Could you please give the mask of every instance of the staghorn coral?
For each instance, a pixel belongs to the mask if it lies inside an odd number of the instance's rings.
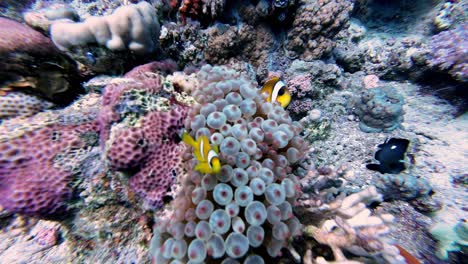
[[[286,48],[292,57],[299,57],[305,60],[310,60],[317,59],[330,52],[334,46],[333,37],[339,32],[341,28],[348,20],[354,5],[354,1],[344,0],[330,0],[332,1],[323,0],[313,1],[303,0],[296,13],[292,27],[294,27],[287,34],[287,41]]]
[[[128,82],[108,85],[105,89],[103,97],[103,104],[99,119],[101,127],[101,145],[105,147],[106,158],[113,170],[124,171],[132,170],[137,172],[130,176],[129,187],[143,199],[145,208],[155,208],[161,206],[163,197],[171,186],[175,178],[180,172],[178,166],[183,147],[177,144],[177,138],[183,126],[183,121],[187,113],[187,108],[183,105],[176,103],[172,103],[173,98],[164,98],[172,95],[163,89],[161,75],[157,73],[172,68],[172,64],[154,62],[140,66],[127,73],[124,77],[128,78]]]
[[[115,10],[112,15],[100,17],[91,17],[80,23],[75,23],[71,20],[67,21],[55,21],[50,27],[50,35],[55,45],[60,49],[67,52],[76,46],[84,46],[91,43],[95,43],[106,46],[109,50],[123,50],[127,49],[140,54],[151,52],[155,49],[160,28],[154,8],[148,2],[141,2],[138,4],[133,4],[121,7]]]
[[[193,93],[199,105],[195,107],[185,127],[192,136],[208,135],[212,144],[220,146],[221,173],[203,175],[193,171],[193,165],[197,162],[192,156],[192,149],[186,152],[186,167],[189,173],[181,179],[181,189],[172,204],[172,211],[157,219],[151,247],[152,260],[157,263],[163,263],[173,259],[177,261],[206,262],[212,259],[223,259],[244,258],[249,263],[262,263],[266,254],[259,255],[262,248],[266,248],[270,257],[280,256],[282,248],[287,246],[289,238],[299,234],[301,225],[293,214],[292,207],[300,193],[297,188],[298,180],[293,171],[302,158],[307,146],[299,135],[301,128],[297,122],[293,122],[285,110],[277,104],[266,103],[263,95],[258,94],[257,84],[234,71],[223,67],[213,67],[206,64],[198,73],[199,89]]]
[[[354,102],[355,109],[355,113],[359,116],[360,120],[359,126],[362,131],[367,133],[380,132],[389,132],[401,126],[403,119],[404,112],[403,109],[404,100],[402,95],[398,94],[394,87],[387,85],[369,89],[364,89],[361,93],[361,97]]]
[[[442,32],[432,37],[430,43],[430,52],[428,55],[428,62],[429,66],[439,71],[447,72],[455,79],[461,82],[468,82],[468,52],[466,48],[468,44],[468,23],[465,23],[452,30]]]

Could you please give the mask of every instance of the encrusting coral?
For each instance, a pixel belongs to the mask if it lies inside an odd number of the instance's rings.
[[[303,0],[299,8],[296,13],[292,30],[288,31],[286,48],[290,52],[290,56],[300,57],[301,59],[308,60],[318,59],[323,55],[330,52],[334,46],[333,37],[348,20],[354,5],[354,1],[344,0],[319,0],[317,1]]]
[[[61,216],[69,209],[67,202],[72,198],[73,190],[72,185],[76,171],[66,159],[71,157],[73,153],[85,154],[93,143],[89,138],[97,137],[98,123],[91,120],[95,117],[92,112],[88,114],[82,113],[81,117],[75,118],[69,114],[70,120],[61,115],[57,117],[55,113],[24,119],[16,123],[12,121],[5,124],[0,132],[0,205],[9,212],[39,217],[54,217]],[[79,162],[78,155],[74,156],[74,162]]]
[[[403,96],[398,93],[395,88],[389,85],[384,85],[375,88],[365,89],[362,92],[360,98],[356,99],[354,103],[355,109],[355,113],[359,116],[360,120],[359,126],[362,131],[367,133],[382,132],[389,132],[400,127],[404,116],[403,106],[404,102]]]
[[[134,191],[143,199],[146,208],[156,208],[162,206],[162,199],[180,172],[178,166],[180,162],[180,156],[183,146],[178,144],[177,138],[180,131],[183,127],[183,122],[189,109],[172,98],[165,98],[169,93],[163,89],[162,76],[158,73],[169,67],[173,66],[163,63],[154,62],[137,67],[124,76],[128,81],[124,83],[107,85],[103,94],[103,103],[99,119],[101,127],[101,145],[105,147],[106,157],[112,169],[119,171],[136,171],[135,175],[130,175],[129,186]]]
[[[258,250],[265,248],[269,256],[274,257],[281,255],[281,249],[287,246],[289,239],[300,234],[301,225],[293,213],[292,208],[300,194],[297,175],[294,174],[294,168],[302,158],[307,146],[300,136],[301,127],[298,122],[293,122],[286,111],[279,104],[266,103],[266,97],[258,93],[257,84],[236,72],[225,67],[213,67],[206,64],[198,73],[199,89],[194,92],[194,98],[200,105],[195,106],[186,125],[187,131],[194,137],[205,135],[209,137],[212,144],[220,146],[221,173],[204,175],[193,171],[195,160],[190,149],[186,153],[188,174],[181,179],[181,189],[172,204],[173,211],[157,220],[151,247],[152,260],[158,263],[165,263],[172,259],[176,261],[205,262],[211,259],[223,259],[227,260],[243,258],[249,263],[265,263]]]
[[[4,95],[0,95],[0,120],[8,118],[17,117],[28,117],[39,112],[49,108],[53,106],[53,104],[45,100],[35,96],[28,94],[20,92],[14,91],[9,91]]]

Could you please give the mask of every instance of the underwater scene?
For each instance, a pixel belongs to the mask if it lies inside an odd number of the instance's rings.
[[[468,0],[85,0],[0,0],[0,264],[181,264],[275,264],[411,264],[468,263]]]

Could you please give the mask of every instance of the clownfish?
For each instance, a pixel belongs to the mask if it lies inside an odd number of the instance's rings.
[[[284,108],[286,108],[289,104],[291,100],[291,94],[284,82],[279,79],[279,77],[273,77],[268,80],[265,83],[261,89],[261,93],[268,93],[267,103],[268,102],[277,102]]]
[[[194,148],[194,154],[198,162],[198,163],[193,170],[198,171],[203,174],[212,173],[219,173],[221,168],[220,161],[218,155],[219,150],[218,150],[217,146],[211,146],[208,139],[206,135],[202,135],[196,140],[186,132],[183,132],[182,137],[182,141],[186,143]]]

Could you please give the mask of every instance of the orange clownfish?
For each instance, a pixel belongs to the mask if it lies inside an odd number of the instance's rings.
[[[219,150],[218,150],[217,146],[211,146],[208,139],[206,135],[202,135],[196,140],[186,132],[183,132],[182,137],[182,141],[188,144],[194,148],[194,154],[198,162],[198,163],[193,170],[198,171],[203,174],[212,173],[219,173],[221,168],[220,161],[218,155]]]
[[[268,95],[267,102],[277,102],[284,108],[286,108],[289,104],[291,100],[291,94],[284,82],[279,79],[279,77],[273,77],[268,80],[265,83],[261,89],[261,93],[267,93]]]

